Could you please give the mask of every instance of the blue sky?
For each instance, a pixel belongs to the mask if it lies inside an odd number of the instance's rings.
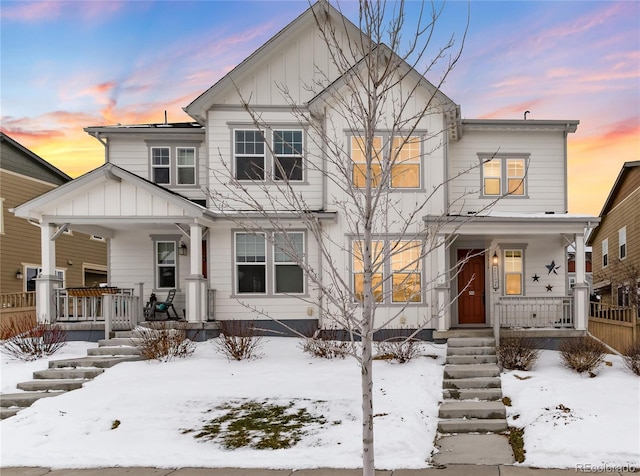
[[[0,15],[2,59],[0,97],[2,130],[73,177],[102,164],[103,146],[83,132],[82,127],[118,123],[162,122],[166,109],[170,121],[189,120],[182,109],[308,7],[305,1],[80,1],[2,1]],[[521,118],[524,111],[531,110],[530,119],[579,119],[582,123],[569,140],[570,212],[598,214],[623,162],[640,159],[640,2],[636,1],[476,1],[447,3],[436,27],[436,43],[440,44],[453,34],[459,45],[469,12],[469,29],[461,60],[442,88],[462,108],[463,118]],[[340,7],[351,20],[357,21],[357,2],[341,2]],[[408,9],[415,13],[419,3],[409,0]]]

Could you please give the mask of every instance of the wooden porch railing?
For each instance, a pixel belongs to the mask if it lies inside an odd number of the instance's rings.
[[[605,304],[598,302],[590,302],[590,314],[588,328],[590,333],[621,353],[631,344],[640,340],[640,318],[638,309],[634,307],[624,307]]]
[[[567,296],[563,297],[526,297],[501,297],[496,306],[495,318],[501,327],[531,328],[574,328],[573,307],[573,299]]]
[[[126,297],[134,297],[133,289],[127,288],[105,287],[107,288],[76,288],[56,289],[54,298],[56,305],[56,317],[51,321],[62,322],[94,321],[104,321],[106,310],[104,300],[105,296],[118,295],[123,297],[113,301],[118,304]],[[130,306],[127,312],[130,315],[139,316],[141,310]]]
[[[36,304],[36,295],[35,290],[31,292],[7,293],[0,294],[0,309],[15,308],[19,308],[34,307]]]

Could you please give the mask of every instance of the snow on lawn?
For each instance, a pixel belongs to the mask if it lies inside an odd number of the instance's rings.
[[[560,353],[555,351],[541,351],[540,356],[532,372],[511,371],[502,373],[503,394],[512,400],[512,406],[507,408],[509,425],[523,428],[526,454],[525,466],[556,468],[575,468],[577,464],[601,468],[615,466],[640,467],[640,378],[627,369],[619,356],[609,355],[604,359],[613,365],[602,365],[596,372],[595,378],[579,374],[562,366]]]
[[[87,356],[87,348],[97,347],[97,343],[85,342],[71,341],[51,356],[39,359],[34,361],[26,362],[13,358],[0,351],[0,393],[15,393],[21,391],[16,389],[16,384],[22,382],[32,380],[32,373],[36,371],[47,369],[50,360],[60,360]]]
[[[199,343],[194,356],[165,363],[153,361],[121,363],[79,389],[54,398],[41,399],[31,407],[0,423],[2,466],[38,466],[74,468],[110,466],[203,467],[247,467],[290,468],[334,467],[355,468],[361,466],[360,370],[352,358],[329,360],[314,358],[302,352],[296,338],[270,338],[263,340],[262,359],[242,362],[229,361],[215,350],[212,341]],[[380,361],[374,362],[374,400],[376,447],[376,466],[383,468],[418,468],[428,466],[436,433],[438,403],[441,398],[445,347],[424,344],[424,352],[439,358],[421,357],[403,365]],[[311,431],[291,449],[267,450],[242,449],[225,450],[217,442],[196,440],[186,429],[198,429],[212,418],[211,410],[222,403],[252,399],[283,404],[293,401],[315,415],[323,415],[328,423]],[[116,429],[111,429],[116,419],[120,422]]]

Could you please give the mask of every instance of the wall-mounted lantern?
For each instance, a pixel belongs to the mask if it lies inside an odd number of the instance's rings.
[[[179,255],[184,256],[186,256],[188,251],[187,246],[183,241],[180,241],[179,246]]]
[[[17,280],[22,280],[23,278],[23,274],[22,270],[18,270],[15,275]]]

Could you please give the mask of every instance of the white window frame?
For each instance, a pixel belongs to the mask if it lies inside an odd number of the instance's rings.
[[[299,232],[289,232],[283,233],[279,232],[274,234],[274,242],[273,251],[274,255],[273,260],[273,270],[272,274],[273,284],[273,294],[280,295],[298,295],[305,294],[306,290],[305,287],[304,270],[300,267],[299,263],[303,261],[306,254],[305,249],[305,233],[301,231]],[[286,267],[296,266],[302,270],[302,288],[300,292],[286,291],[278,291],[278,287],[277,270],[279,266]],[[278,258],[280,254],[291,257],[291,253],[289,253],[286,240],[284,243],[284,248],[278,247],[278,235],[285,235],[283,234],[299,236],[301,238],[299,242],[301,246],[301,249],[296,249],[297,259],[281,260]],[[290,242],[295,245],[298,243],[294,240]]]
[[[197,182],[196,163],[197,165],[196,152],[196,148],[194,147],[177,146],[175,155],[176,157],[176,185],[195,185]],[[181,157],[181,151],[191,151],[193,155],[192,156],[193,163],[186,165],[180,163]],[[182,182],[180,176],[181,176],[180,172],[183,170],[187,170],[191,169],[193,173],[193,180],[190,182]]]
[[[530,154],[516,153],[504,153],[496,154],[480,153],[478,156],[480,160],[480,196],[483,198],[490,198],[505,197],[519,199],[528,198],[528,182],[527,177],[530,158]],[[499,182],[499,193],[491,194],[486,192],[486,179],[497,179]],[[510,175],[510,162],[522,161],[522,174]],[[486,175],[485,166],[492,163],[499,163],[499,166],[494,168],[499,171],[499,176]],[[522,193],[516,194],[510,191],[510,180],[519,180],[520,184],[517,188],[522,187]]]
[[[524,283],[524,249],[518,248],[507,248],[503,250],[503,277],[504,287],[503,292],[505,296],[525,296]],[[508,276],[514,276],[517,275],[520,277],[520,293],[509,293],[507,288]],[[515,259],[519,257],[520,268],[519,270],[509,269],[510,259]],[[520,257],[512,256],[508,256],[509,253],[520,253]]]
[[[619,260],[625,260],[628,254],[627,246],[627,242],[626,225],[618,230],[618,237],[619,245],[618,249],[619,253]]]
[[[608,248],[608,238],[603,240],[601,244],[602,250],[602,267],[604,268],[608,267],[609,263]]]
[[[172,178],[171,169],[171,147],[167,146],[152,146],[150,149],[151,158],[150,156],[151,168],[151,181],[156,184],[161,185],[169,185],[172,183],[171,178]],[[166,150],[168,154],[166,158],[167,162],[166,164],[162,163],[158,164],[155,161],[156,158],[154,154],[155,150]],[[168,177],[166,182],[160,182],[156,181],[155,172],[157,170],[163,170],[166,169],[168,173]],[[159,157],[161,159],[165,159],[164,154]]]
[[[154,252],[155,274],[155,289],[178,289],[178,245],[177,241],[164,239],[154,240]],[[161,263],[159,253],[159,244],[169,244],[173,245],[173,263]],[[166,269],[173,268],[174,272],[174,282],[172,286],[161,286],[160,279],[161,281],[161,270]]]
[[[267,148],[266,137],[263,130],[252,128],[237,128],[232,130],[233,152],[233,158],[234,176],[238,181],[251,182],[262,182],[266,180],[267,170]],[[262,176],[253,178],[247,177],[239,177],[239,172],[238,159],[254,159],[257,158],[262,158]],[[243,141],[238,141],[238,133],[246,133],[249,132],[262,136],[262,153],[247,153],[246,150],[242,152],[238,152],[239,144],[258,144],[261,143],[254,139],[252,142],[247,142],[245,137]]]
[[[0,197],[0,234],[5,234],[4,219],[4,200],[6,200],[2,197]]]
[[[245,296],[257,295],[262,296],[266,295],[268,292],[267,273],[267,251],[268,247],[266,235],[265,233],[260,233],[234,232],[234,268],[235,294]],[[241,268],[245,266],[263,266],[264,285],[264,291],[253,291],[249,292],[240,290],[240,278]],[[240,261],[238,236],[256,237],[261,236],[263,245],[263,255],[256,253],[252,255],[245,253],[240,256],[245,257],[253,256],[256,259],[252,261]],[[258,260],[262,257],[262,261]]]
[[[272,160],[272,175],[274,181],[284,181],[284,178],[278,177],[280,170],[277,163],[280,157],[284,159],[291,159],[299,162],[300,172],[300,178],[287,178],[286,181],[291,182],[300,182],[304,180],[304,169],[305,134],[303,129],[287,128],[277,128],[273,130],[271,135],[273,155]],[[299,152],[294,149],[298,145],[298,141],[294,141],[290,143],[282,136],[288,133],[300,133]],[[282,144],[287,152],[278,153],[276,149],[278,140],[282,140]]]

